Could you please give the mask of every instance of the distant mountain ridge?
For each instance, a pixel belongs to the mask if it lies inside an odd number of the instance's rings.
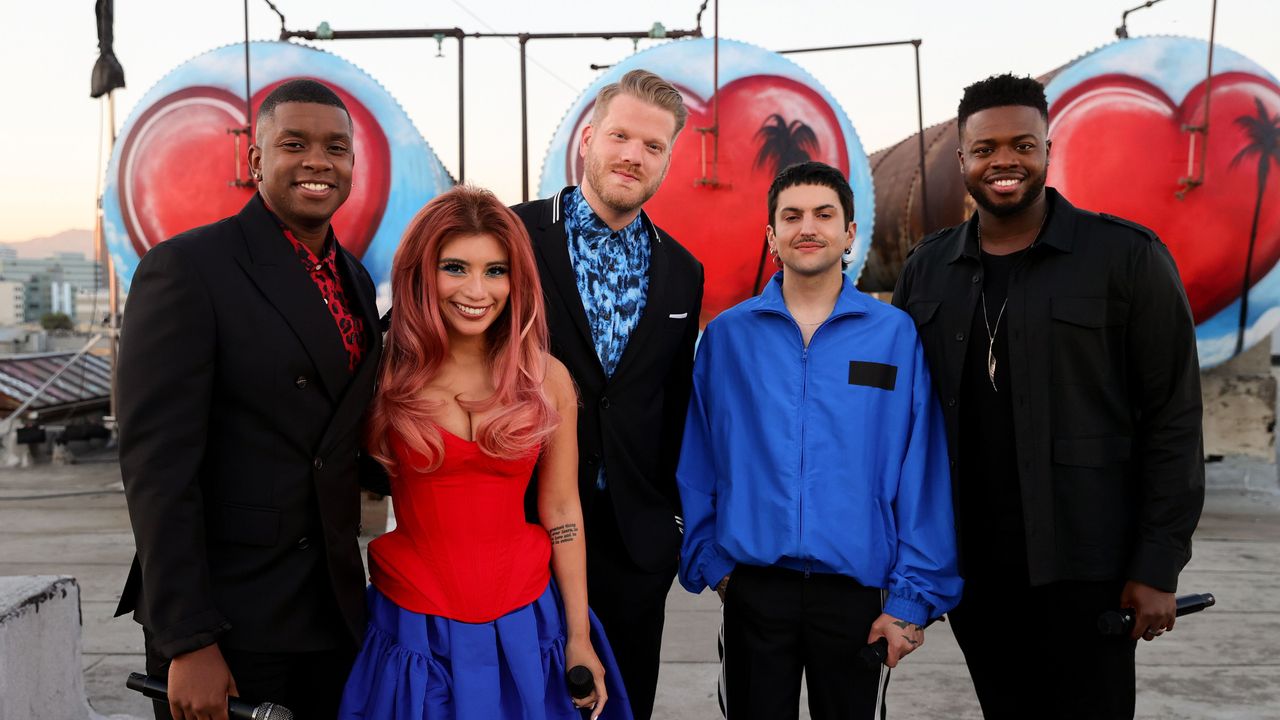
[[[50,236],[31,239],[24,241],[0,243],[17,251],[19,258],[45,258],[59,252],[79,252],[84,254],[86,258],[92,259],[94,255],[92,244],[93,234],[91,230],[83,229],[69,229]]]

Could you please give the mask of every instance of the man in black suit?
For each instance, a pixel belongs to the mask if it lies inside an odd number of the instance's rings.
[[[655,74],[637,69],[600,91],[579,145],[586,172],[581,187],[567,187],[554,197],[514,207],[532,235],[544,290],[553,352],[569,369],[578,385],[582,407],[578,419],[579,481],[587,537],[589,602],[606,629],[637,720],[650,717],[656,688],[666,597],[677,569],[681,523],[675,476],[691,385],[692,362],[702,298],[703,270],[697,259],[652,223],[640,207],[657,191],[669,166],[673,144],[688,115],[678,90]]]
[[[329,220],[349,195],[354,160],[351,118],[339,97],[321,83],[298,79],[281,85],[263,101],[248,164],[259,190],[238,215],[176,236],[147,252],[135,274],[125,315],[118,378],[121,466],[137,553],[117,614],[131,611],[143,627],[149,674],[167,678],[170,704],[156,703],[156,718],[226,718],[227,695],[283,704],[302,718],[332,718],[364,627],[364,574],[358,545],[359,495],[357,480],[361,419],[371,398],[381,348],[372,280],[358,261],[337,243]]]

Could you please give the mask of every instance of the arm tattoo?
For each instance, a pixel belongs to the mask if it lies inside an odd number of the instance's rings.
[[[557,526],[548,531],[553,545],[569,542],[578,538],[579,534],[577,523],[570,523]]]

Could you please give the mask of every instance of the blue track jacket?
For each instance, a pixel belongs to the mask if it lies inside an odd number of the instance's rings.
[[[693,389],[677,476],[685,523],[679,580],[692,593],[714,585],[738,563],[846,575],[866,586],[889,590],[884,613],[921,625],[953,608],[961,594],[944,425],[915,328],[908,314],[858,292],[847,277],[831,315],[813,334],[808,349],[782,298],[782,274],[778,272],[760,295],[725,311],[707,326],[696,355]]]

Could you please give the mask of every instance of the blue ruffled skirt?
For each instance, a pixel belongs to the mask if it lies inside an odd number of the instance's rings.
[[[565,678],[565,637],[562,600],[553,579],[540,598],[489,623],[469,623],[403,610],[371,585],[367,591],[369,623],[363,645],[347,681],[338,717],[344,720],[580,720],[583,716],[572,704]],[[598,619],[590,613],[591,641],[605,669],[608,701],[601,717],[610,720],[632,720],[629,704],[617,665]]]

